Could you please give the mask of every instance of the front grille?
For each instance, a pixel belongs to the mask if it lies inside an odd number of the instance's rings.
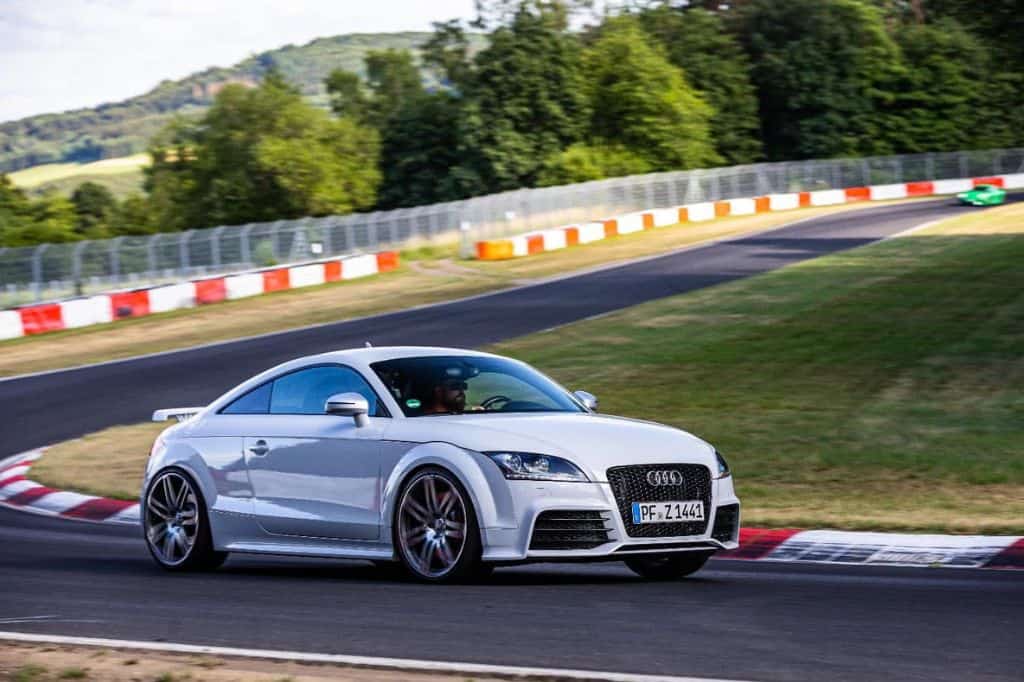
[[[712,532],[712,537],[716,540],[723,542],[729,542],[735,540],[738,528],[739,516],[739,506],[737,503],[718,507]]]
[[[530,545],[531,550],[569,550],[590,549],[609,542],[609,529],[605,513],[598,511],[560,510],[549,510],[540,513],[536,519]]]
[[[614,467],[607,471],[607,476],[616,500],[627,534],[631,537],[670,537],[700,535],[707,531],[707,519],[711,510],[711,480],[710,471],[705,465],[689,464],[656,464]],[[632,502],[684,501],[699,500],[704,502],[705,520],[667,523],[633,524],[632,515]],[[647,473],[651,471],[668,471],[677,471],[682,474],[683,481],[681,485],[651,486],[647,480]]]

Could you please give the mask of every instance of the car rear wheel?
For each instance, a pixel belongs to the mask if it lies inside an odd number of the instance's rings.
[[[670,580],[682,578],[692,574],[701,569],[711,556],[711,552],[682,552],[672,554],[626,559],[625,564],[633,571],[642,577],[651,580]]]
[[[432,467],[417,472],[405,485],[400,496],[393,528],[393,538],[399,559],[408,573],[418,580],[429,582],[444,582],[466,580],[489,572],[480,559],[482,551],[479,529],[469,496],[453,474],[443,469]]]
[[[214,551],[205,503],[198,487],[184,471],[174,468],[161,472],[151,482],[144,498],[143,527],[146,544],[155,561],[164,569],[172,571],[212,570],[224,563],[229,553]]]

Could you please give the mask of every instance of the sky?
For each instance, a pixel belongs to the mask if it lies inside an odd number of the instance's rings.
[[[250,55],[288,44],[303,44],[318,37],[348,33],[430,30],[431,22],[474,16],[473,0],[173,0],[0,0],[0,121],[118,101],[144,93],[165,79],[178,79],[210,66],[230,66]]]

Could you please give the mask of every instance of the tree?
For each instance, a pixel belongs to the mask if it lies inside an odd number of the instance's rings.
[[[489,46],[477,54],[473,61],[473,69],[464,86],[463,95],[467,100],[460,123],[460,139],[465,161],[453,171],[462,187],[473,192],[493,192],[534,185],[546,158],[583,139],[588,118],[588,103],[585,92],[578,39],[567,31],[564,14],[552,2],[523,1],[518,5],[510,24],[500,26],[491,33]]]
[[[700,8],[678,7],[664,1],[654,7],[638,14],[642,26],[647,33],[655,37],[666,51],[671,62],[683,70],[687,80],[699,91],[715,111],[710,124],[716,150],[726,165],[747,164],[759,160],[763,154],[760,133],[757,94],[750,77],[750,63],[737,39],[728,31],[721,16]]]
[[[593,146],[582,143],[578,143],[551,157],[545,163],[538,180],[539,186],[549,186],[570,184],[612,177],[618,177],[648,173],[653,170],[648,160],[634,152],[617,145]]]
[[[459,20],[433,23],[433,32],[430,39],[422,46],[423,62],[433,68],[447,85],[457,90],[464,90],[469,83],[472,75],[472,65],[469,55],[469,45],[465,31]]]
[[[764,146],[769,160],[883,154],[892,151],[886,128],[886,111],[895,99],[902,68],[899,50],[887,34],[880,10],[856,0],[786,0],[752,0],[741,11],[739,28],[753,68],[753,81],[757,85]]]
[[[90,239],[95,239],[107,237],[112,227],[112,216],[116,208],[117,202],[110,190],[103,185],[91,181],[87,181],[78,185],[71,195],[71,200],[77,217],[76,221],[75,230],[84,237]]]
[[[0,246],[14,246],[15,233],[21,226],[26,219],[30,206],[29,202],[23,190],[15,186],[6,174],[0,174]]]
[[[373,93],[371,109],[376,127],[381,128],[401,107],[406,102],[419,96],[424,92],[421,75],[409,51],[389,49],[385,51],[370,51],[365,58],[369,86]]]
[[[122,236],[140,236],[152,234],[158,231],[158,226],[154,220],[154,212],[150,203],[144,195],[133,193],[124,198],[114,209],[111,221],[113,235]]]
[[[195,124],[180,122],[164,133],[152,149],[153,161],[146,184],[161,229],[192,228],[347,212],[373,206],[380,177],[378,168],[379,138],[377,132],[348,118],[336,119],[306,103],[298,92],[272,71],[259,87],[251,89],[236,85],[224,87],[207,113]]]
[[[81,236],[75,231],[76,217],[74,206],[69,199],[54,192],[50,192],[30,203],[22,214],[17,216],[4,230],[3,240],[6,246],[28,246],[45,243],[59,243],[79,240]]]
[[[428,93],[424,92],[403,101],[382,132],[381,169],[383,178],[378,203],[379,208],[423,205],[463,198],[463,185],[451,171],[461,161],[459,131],[461,101],[453,94],[446,92]]]
[[[902,50],[907,67],[896,103],[905,128],[903,143],[896,146],[898,151],[936,151],[975,148],[1013,147],[1024,143],[1024,73],[1007,60],[1007,52],[1002,48],[987,44],[983,33],[972,33],[958,20],[938,14],[930,3],[921,7],[923,21],[912,21],[904,17],[902,22],[893,26],[892,31]]]
[[[325,86],[330,98],[331,109],[337,116],[350,118],[361,123],[366,123],[370,115],[369,99],[367,95],[362,81],[358,75],[341,69],[336,69],[330,72],[325,82]]]
[[[646,161],[652,170],[669,170],[704,167],[718,163],[721,159],[715,151],[710,129],[713,110],[688,83],[681,70],[669,63],[664,54],[647,40],[634,17],[623,16],[606,20],[597,39],[585,52],[585,70],[591,101],[590,133],[601,146],[620,146]]]
[[[935,20],[944,17],[953,18],[983,40],[995,58],[994,63],[997,70],[1020,73],[1024,68],[1024,10],[1021,0],[986,0],[983,4],[973,0],[922,0],[924,17],[929,20]]]

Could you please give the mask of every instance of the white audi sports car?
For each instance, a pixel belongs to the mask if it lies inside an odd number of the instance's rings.
[[[392,347],[334,351],[287,362],[249,379],[205,407],[157,410],[154,420],[181,420],[157,437],[147,463],[141,505],[145,541],[156,562],[170,570],[215,569],[233,552],[372,560],[379,565],[401,564],[414,578],[436,582],[481,576],[496,566],[541,561],[622,560],[639,575],[652,579],[678,578],[697,571],[716,550],[737,548],[740,508],[726,461],[712,446],[687,432],[654,423],[598,414],[596,398],[584,392],[571,393],[525,363],[492,354],[445,348]]]

